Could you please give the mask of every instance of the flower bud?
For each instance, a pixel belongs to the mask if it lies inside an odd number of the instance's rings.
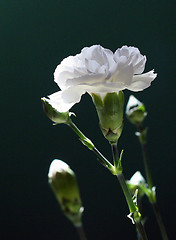
[[[42,98],[41,99],[43,103],[44,110],[46,114],[48,117],[49,118],[56,124],[63,123],[68,123],[69,119],[70,119],[70,115],[68,111],[66,112],[58,112],[52,105],[52,104],[51,100],[48,99],[44,97]]]
[[[129,98],[126,108],[126,113],[127,117],[131,123],[137,125],[143,122],[146,116],[147,116],[147,112],[146,112],[144,104],[138,100],[137,100],[132,94]]]
[[[131,178],[128,182],[127,180],[127,186],[128,186],[130,191],[132,194],[133,195],[135,194],[136,190],[137,188],[138,190],[138,196],[141,197],[144,195],[143,187],[144,189],[147,185],[146,182],[144,178],[138,170]]]
[[[74,173],[68,165],[64,162],[60,160],[54,159],[56,160],[53,160],[50,166],[48,175],[49,183],[60,205],[63,212],[68,219],[76,226],[82,225],[81,224],[81,218],[83,210],[82,203],[80,196],[79,190],[75,174]]]
[[[123,116],[124,100],[124,96],[122,91],[118,92],[120,93],[112,92],[114,93],[108,93],[103,97],[98,94],[92,93],[91,95],[93,99],[94,104],[96,108],[99,119],[99,122],[101,130],[106,139],[112,144],[117,142],[121,134],[123,127]]]

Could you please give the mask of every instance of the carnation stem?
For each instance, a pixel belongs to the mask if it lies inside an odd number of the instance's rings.
[[[161,233],[163,240],[168,240],[168,238],[166,230],[161,216],[158,206],[157,202],[153,203],[152,202],[152,206],[157,220]]]
[[[132,213],[132,219],[134,219],[134,223],[136,224],[137,229],[141,236],[141,240],[148,240],[143,226],[139,218],[139,215],[140,213],[136,211],[136,207],[134,203],[130,192],[126,184],[126,182],[123,173],[122,174],[121,164],[119,161],[118,153],[116,145],[113,146],[114,151],[113,154],[114,162],[114,166],[102,155],[94,145],[79,129],[72,121],[70,118],[70,121],[67,123],[71,128],[79,137],[82,143],[95,153],[98,157],[98,159],[97,160],[104,166],[110,170],[112,174],[116,175],[118,179],[124,193],[130,212],[131,215]],[[79,229],[78,229],[76,230],[83,231]]]
[[[139,222],[137,222],[136,225],[137,230],[140,236],[140,239],[143,240],[148,240],[145,230],[145,229],[141,221]]]
[[[130,213],[132,213],[134,218],[134,222],[136,226],[138,233],[140,234],[141,240],[148,240],[144,227],[140,219],[142,217],[136,217],[138,218],[136,221],[134,216],[137,212],[136,211],[136,207],[134,203],[130,192],[126,184],[126,183],[123,173],[122,173],[118,175],[117,176],[118,179],[124,194],[130,211]]]
[[[162,237],[163,240],[168,240],[168,238],[165,226],[163,221],[158,207],[157,200],[155,193],[153,190],[153,182],[151,173],[149,165],[148,151],[147,148],[147,131],[144,129],[142,124],[136,126],[139,134],[139,140],[141,147],[143,155],[144,164],[146,177],[149,188],[151,191],[151,197],[149,197],[149,200],[153,208],[160,230]]]
[[[120,185],[122,189],[127,203],[129,208],[131,218],[133,219],[133,222],[136,226],[138,233],[140,234],[141,240],[146,240],[148,239],[143,225],[141,222],[141,215],[138,211],[137,207],[133,200],[132,196],[127,186],[123,173],[121,172],[121,173],[117,175],[117,177],[119,181]],[[121,167],[121,163],[119,163],[119,158],[118,153],[117,144],[111,144],[113,157],[114,161],[114,162],[117,167],[120,166],[121,171],[122,170]]]
[[[81,240],[87,240],[84,229],[82,224],[78,226],[75,226],[80,239]]]
[[[136,208],[132,198],[132,196],[126,184],[126,183],[123,173],[122,173],[118,175],[117,176],[117,177],[119,181],[121,187],[125,196],[129,209],[130,213],[132,213],[136,212]]]
[[[149,188],[152,189],[153,185],[153,183],[151,171],[149,165],[149,159],[148,155],[146,139],[147,137],[147,131],[144,129],[143,128],[142,124],[141,124],[137,126],[137,128],[139,135],[139,141],[141,145],[143,156],[143,158],[145,170],[146,177]]]
[[[119,159],[118,151],[117,146],[117,144],[111,144],[112,150],[113,160],[115,168],[116,167],[118,167]]]
[[[117,177],[121,186],[127,202],[128,204],[128,208],[129,206],[130,213],[132,213],[136,211],[136,207],[133,201],[132,196],[128,188],[123,174],[121,170],[121,173],[117,175]],[[117,144],[111,144],[112,149],[112,153],[114,162],[114,165],[118,167],[119,159],[118,153]]]
[[[80,130],[71,120],[71,118],[68,124],[68,126],[70,126],[73,131],[78,135],[82,143],[86,146],[98,156],[98,159],[97,159],[103,166],[107,168],[112,172],[114,172],[114,166],[104,157],[94,145]]]

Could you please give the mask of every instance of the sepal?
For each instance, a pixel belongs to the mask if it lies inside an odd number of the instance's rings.
[[[105,137],[111,144],[113,143],[117,143],[118,140],[121,135],[123,127],[123,119],[124,99],[124,95],[122,91],[118,93],[114,92],[110,93],[108,93],[104,96],[103,97],[97,93],[92,93],[91,95],[98,114],[100,127],[102,132]]]
[[[51,100],[48,99],[44,97],[42,98],[41,98],[43,105],[44,111],[48,117],[48,118],[54,122],[54,124],[58,124],[63,123],[67,124],[69,122],[70,118],[70,116],[74,113],[69,113],[68,111],[66,112],[58,112],[52,105],[52,104]]]

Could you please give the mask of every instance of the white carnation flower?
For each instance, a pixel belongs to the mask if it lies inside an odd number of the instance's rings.
[[[144,70],[146,61],[146,57],[140,54],[139,48],[125,46],[115,51],[115,53],[98,45],[94,45],[92,46],[83,48],[80,54],[74,56],[70,56],[64,59],[57,67],[54,73],[54,81],[57,83],[61,90],[49,96],[50,103],[58,112],[66,112],[76,103],[80,101],[82,95],[87,92],[90,94],[92,93],[96,93],[103,97],[106,93],[117,92],[126,89],[133,91],[141,91],[150,86],[151,82],[156,78],[157,74],[155,74],[153,70],[146,73],[142,74]]]

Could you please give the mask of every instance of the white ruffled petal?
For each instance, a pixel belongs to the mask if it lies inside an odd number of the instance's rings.
[[[156,78],[156,74],[152,71],[144,74],[140,74],[144,71],[146,61],[146,57],[141,54],[138,48],[125,46],[116,50],[116,52],[114,53],[108,49],[106,49],[99,45],[95,45],[83,48],[79,54],[65,58],[57,67],[54,73],[54,80],[58,85],[62,91],[56,93],[51,95],[50,98],[54,105],[57,110],[63,112],[68,110],[76,103],[80,101],[81,95],[86,92],[91,93],[95,93],[104,94],[110,92],[118,92],[121,90],[128,89],[134,91],[140,91],[150,86],[151,82]]]
[[[109,51],[101,46],[99,45],[94,45],[90,47],[86,47],[82,49],[84,50],[82,50],[80,56],[79,54],[79,59],[81,60],[85,59],[90,60],[95,60],[100,66],[105,65],[109,62],[108,61],[107,53],[109,57],[110,53],[111,55],[110,51],[111,53],[110,49]]]
[[[135,75],[133,78],[131,85],[128,86],[127,89],[133,91],[141,91],[150,86],[152,81],[157,77],[157,74],[153,72],[155,71],[153,69],[152,71],[139,75]]]
[[[84,64],[83,62],[79,60],[78,55],[81,55],[79,54],[75,55],[77,56],[70,56],[66,58],[59,64],[55,70],[54,75],[54,80],[63,91],[67,86],[66,87],[66,82],[68,79],[72,79],[78,77],[87,73],[87,69],[86,69]]]
[[[141,54],[138,48],[132,47],[124,46],[121,48],[116,50],[116,52],[114,54],[114,58],[117,63],[119,63],[120,60],[121,62],[121,58],[125,59],[127,60],[123,63],[126,64],[132,64],[133,66],[134,74],[141,74],[144,70],[146,61],[146,57],[142,55]]]
[[[67,86],[85,85],[89,85],[90,86],[97,83],[101,83],[105,81],[105,79],[106,75],[104,74],[99,73],[95,74],[91,73],[93,74],[87,74],[83,76],[81,76],[77,78],[72,79],[68,79],[66,83]]]
[[[81,96],[85,93],[84,87],[82,86],[77,86],[75,87],[71,87],[65,90],[61,91],[59,91],[53,94],[48,96],[49,98],[49,102],[52,106],[54,108],[59,112],[67,112],[70,108],[81,100]]]
[[[62,91],[59,91],[55,93],[47,97],[49,97],[49,102],[53,108],[57,110],[59,112],[67,112],[74,104],[75,103],[70,103],[64,102],[64,101],[62,97]]]
[[[140,55],[143,57],[140,58],[138,57],[135,64],[133,64],[134,74],[140,74],[144,71],[146,62],[146,56],[144,56]]]
[[[125,88],[131,84],[133,77],[134,72],[133,71],[133,67],[132,65],[120,64],[120,68],[119,66],[116,71],[112,77],[110,78],[112,78],[112,82],[118,83],[121,87],[122,88],[118,90],[121,90]],[[111,82],[111,79],[110,80]]]

